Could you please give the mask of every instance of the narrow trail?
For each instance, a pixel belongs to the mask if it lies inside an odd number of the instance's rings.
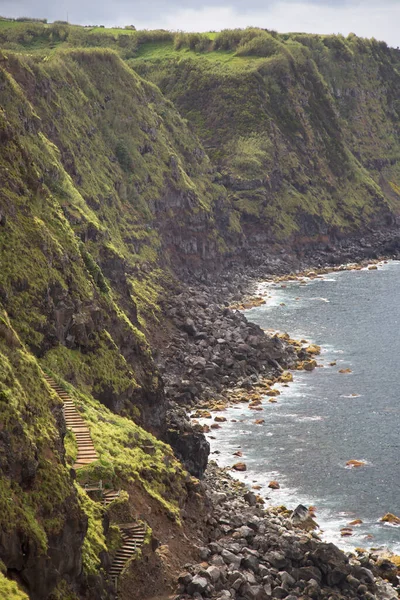
[[[44,378],[48,384],[57,394],[63,403],[63,408],[64,416],[67,428],[73,432],[77,441],[78,453],[73,468],[78,469],[86,466],[96,461],[99,457],[92,440],[89,428],[81,416],[69,394],[47,374],[43,373]],[[141,548],[144,542],[147,528],[145,524],[135,522],[128,524],[118,524],[122,534],[123,545],[117,552],[112,563],[110,575],[117,589],[117,584],[118,578],[129,560],[134,556],[136,551]],[[82,486],[87,493],[92,492],[101,492],[102,504],[106,507],[114,500],[118,498],[120,494],[120,490],[104,490],[101,482],[92,485],[90,484]]]
[[[73,432],[76,439],[78,450],[77,458],[72,468],[77,469],[90,464],[99,458],[94,446],[89,429],[85,422],[76,408],[72,399],[66,391],[60,386],[49,376],[44,373],[44,378],[50,386],[58,395],[63,402],[63,406],[64,416],[67,428]]]
[[[134,555],[136,551],[143,545],[146,533],[146,527],[143,525],[134,523],[130,526],[119,525],[122,532],[123,545],[117,552],[111,567],[110,575],[115,580],[119,577],[126,564]]]

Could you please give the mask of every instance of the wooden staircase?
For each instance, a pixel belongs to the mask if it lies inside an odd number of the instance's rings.
[[[44,378],[49,385],[58,395],[63,402],[63,406],[64,416],[67,428],[71,430],[75,435],[78,449],[78,454],[73,468],[78,469],[98,460],[98,455],[92,441],[89,429],[85,422],[76,408],[74,403],[68,393],[49,376],[44,374]]]
[[[110,576],[115,582],[128,561],[132,558],[136,551],[143,545],[146,532],[146,526],[139,524],[133,524],[127,527],[122,525],[120,527],[122,532],[123,544],[121,548],[117,552],[111,567]]]
[[[104,506],[108,506],[112,501],[120,497],[120,490],[109,490],[104,492],[102,497]]]
[[[98,455],[93,444],[88,426],[82,418],[69,394],[49,376],[43,372],[43,377],[49,385],[58,395],[63,402],[63,406],[64,416],[67,428],[73,432],[76,438],[78,449],[78,453],[76,461],[72,468],[78,469],[98,460]],[[123,544],[116,554],[110,570],[110,577],[114,582],[117,592],[117,584],[118,578],[127,563],[134,555],[137,550],[143,545],[146,533],[146,526],[134,522],[132,523],[119,525],[122,534]],[[120,496],[120,490],[104,490],[102,482],[95,483],[89,483],[82,486],[87,492],[101,492],[103,503],[105,507]]]

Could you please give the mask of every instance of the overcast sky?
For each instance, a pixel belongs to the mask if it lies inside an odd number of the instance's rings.
[[[395,47],[400,46],[400,0],[171,0],[167,2],[163,0],[100,0],[0,0],[0,15],[15,17],[19,16],[46,17],[49,21],[69,19],[70,23],[87,24],[102,24],[106,26],[133,24],[138,28],[161,28],[177,30],[196,31],[219,30],[224,28],[243,27],[251,25],[275,29],[280,32],[297,31],[316,33],[341,33],[345,35],[351,32],[364,37],[374,37]]]

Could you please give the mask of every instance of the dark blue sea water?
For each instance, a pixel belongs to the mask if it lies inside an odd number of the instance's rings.
[[[211,455],[223,466],[235,463],[234,451],[240,447],[249,470],[239,477],[251,485],[255,483],[262,485],[262,494],[270,496],[272,504],[284,504],[293,509],[298,503],[317,505],[317,519],[325,533],[325,538],[347,548],[356,546],[373,547],[384,545],[400,552],[400,528],[379,523],[379,518],[389,511],[400,516],[400,262],[379,265],[379,271],[350,271],[332,273],[303,285],[288,282],[286,289],[278,285],[260,287],[267,300],[267,305],[246,311],[247,317],[264,328],[289,332],[293,338],[304,338],[323,347],[318,362],[324,366],[311,373],[294,372],[294,383],[282,388],[277,404],[263,403],[263,412],[252,412],[244,404],[224,412],[228,420],[211,441],[212,451],[219,450],[220,454]],[[354,528],[352,538],[341,538],[340,529],[354,519],[363,519],[363,525]],[[366,466],[356,469],[344,468],[350,458],[366,461]],[[281,490],[271,491],[266,487],[270,479],[278,479]],[[265,425],[254,426],[254,419],[265,418]],[[349,367],[353,372],[347,375],[337,372]],[[337,366],[328,366],[331,361],[337,361]]]

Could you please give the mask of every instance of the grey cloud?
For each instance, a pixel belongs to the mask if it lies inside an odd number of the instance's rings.
[[[302,31],[310,33],[341,33],[346,34],[353,31],[362,36],[383,39],[393,46],[399,46],[400,36],[397,25],[400,21],[400,0],[186,0],[106,0],[0,0],[0,15],[11,16],[46,17],[49,21],[69,19],[71,23],[91,25],[120,26],[133,24],[141,28],[160,28],[193,31],[219,30],[226,27],[242,27],[253,25],[275,29],[279,31]]]
[[[132,1],[126,0],[113,0],[109,2],[94,0],[44,0],[0,0],[0,15],[16,17],[18,16],[45,17],[50,21],[60,19],[64,20],[68,17],[71,22],[82,24],[94,24],[131,23],[137,21],[155,21],[162,22],[163,15],[168,16],[182,10],[208,8],[214,8],[218,6],[231,7],[241,14],[249,14],[258,11],[266,12],[277,4],[289,5],[297,0],[244,0],[223,0],[219,2],[214,0],[205,0],[201,2],[197,0],[141,0]],[[376,0],[325,0],[307,0],[307,4],[335,7],[360,5],[360,10],[367,5],[376,4]],[[394,5],[399,0],[386,0],[380,4]]]

